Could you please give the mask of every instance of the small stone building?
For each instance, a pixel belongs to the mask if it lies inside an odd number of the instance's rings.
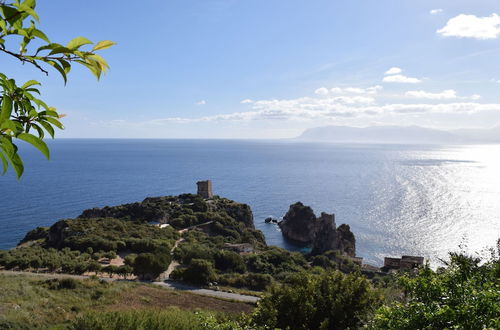
[[[393,269],[393,270],[408,269],[412,269],[417,268],[423,266],[424,261],[424,257],[416,256],[402,256],[401,258],[397,258],[385,257],[384,262],[383,270],[387,271]]]
[[[213,197],[212,187],[212,183],[211,180],[206,180],[204,181],[198,181],[197,184],[197,194],[204,198],[205,199],[209,199]]]

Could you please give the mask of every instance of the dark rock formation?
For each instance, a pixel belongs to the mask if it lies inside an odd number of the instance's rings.
[[[304,244],[311,244],[316,234],[316,228],[317,224],[316,217],[312,209],[308,206],[304,206],[300,201],[291,205],[288,211],[283,218],[283,220],[279,223],[282,233],[287,239]]]
[[[344,254],[354,258],[356,254],[355,247],[355,239],[354,235],[350,230],[349,225],[343,224],[336,229],[335,226],[335,222],[329,221],[329,219],[325,219],[319,218],[320,222],[319,228],[313,244],[311,254],[316,255],[321,254],[329,250],[340,251]]]
[[[341,253],[351,257],[355,257],[355,238],[348,225],[342,224],[337,229],[334,215],[322,212],[319,218],[316,217],[312,209],[308,206],[304,206],[300,201],[291,206],[281,222],[279,224],[283,234],[287,239],[304,244],[311,244],[313,255],[321,254],[330,250],[340,251]]]
[[[278,220],[272,217],[268,217],[263,221],[266,223],[271,223],[275,224],[278,223]]]
[[[47,241],[48,245],[53,247],[60,248],[66,237],[65,233],[67,228],[69,228],[69,223],[67,222],[72,220],[60,220],[54,224],[49,228]]]

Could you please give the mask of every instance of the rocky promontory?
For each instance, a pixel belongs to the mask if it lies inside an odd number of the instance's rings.
[[[341,253],[354,258],[356,253],[354,235],[350,230],[349,225],[343,224],[337,228],[334,214],[330,214],[323,212],[317,218],[311,207],[305,205],[300,202],[291,205],[288,211],[279,223],[283,236],[292,241],[302,244],[311,246],[313,255],[321,254],[329,250],[340,251]]]

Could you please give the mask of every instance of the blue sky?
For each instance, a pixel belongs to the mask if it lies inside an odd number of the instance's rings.
[[[59,137],[176,138],[280,138],[298,136],[305,128],[327,125],[417,125],[436,128],[491,127],[500,124],[500,10],[498,1],[474,0],[420,1],[412,0],[387,1],[383,0],[336,1],[254,0],[146,1],[139,2],[38,0],[42,29],[56,42],[64,43],[76,36],[85,36],[94,41],[109,39],[119,44],[102,52],[112,68],[99,83],[83,69],[73,69],[66,87],[55,72],[46,78],[34,69],[2,57],[2,71],[20,81],[36,78],[43,83],[42,90],[47,101],[67,116],[65,120],[66,129]]]

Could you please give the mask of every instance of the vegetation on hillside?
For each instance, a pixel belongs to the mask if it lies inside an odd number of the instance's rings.
[[[383,306],[377,312],[371,324],[374,329],[472,329],[500,329],[500,260],[495,252],[488,261],[474,256],[469,256],[463,253],[450,253],[450,259],[445,266],[434,271],[427,266],[419,271],[417,275],[403,274],[399,279],[399,284],[405,298],[401,301]]]
[[[251,311],[250,305],[190,294],[132,282],[108,282],[95,279],[78,280],[71,278],[49,279],[39,276],[0,275],[0,329],[46,329],[50,328],[65,329],[124,329],[133,316],[136,322],[144,322],[149,319],[162,319],[172,323],[167,328],[172,329],[175,324],[194,324],[194,327],[179,327],[179,329],[200,329],[202,324],[212,324],[216,322],[223,324],[237,318],[240,313]],[[112,318],[119,318],[124,327],[112,327]],[[165,329],[165,327],[152,327],[146,329]],[[101,323],[102,327],[89,326]]]

